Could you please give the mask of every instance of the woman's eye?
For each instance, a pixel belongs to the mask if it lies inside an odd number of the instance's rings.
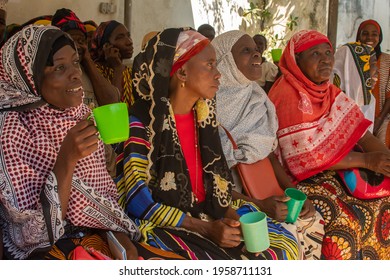
[[[59,65],[57,66],[56,66],[54,70],[57,71],[61,71],[65,69],[64,65]]]

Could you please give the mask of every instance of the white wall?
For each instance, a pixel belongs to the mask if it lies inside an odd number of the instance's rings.
[[[70,0],[9,0],[8,9],[7,24],[15,23],[22,24],[33,18],[43,15],[53,15],[57,9],[66,8],[73,10],[80,19],[80,20],[84,21],[92,19],[98,24],[103,21],[114,19],[123,22],[124,17],[122,8],[123,4],[123,0]],[[99,6],[100,2],[106,2],[113,3],[116,7],[116,12],[112,14],[102,14],[99,10]]]
[[[191,8],[191,0],[132,0],[131,15],[131,24],[130,22],[131,33],[134,43],[134,54],[136,54],[140,51],[142,39],[145,34],[151,31],[157,31],[172,27],[194,27],[194,20]]]

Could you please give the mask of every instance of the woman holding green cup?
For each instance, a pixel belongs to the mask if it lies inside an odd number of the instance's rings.
[[[297,189],[293,188],[287,188],[285,191],[285,195],[290,198],[289,199],[286,203],[288,211],[286,219],[287,224],[288,223],[295,223],[300,214],[307,197],[303,192]]]

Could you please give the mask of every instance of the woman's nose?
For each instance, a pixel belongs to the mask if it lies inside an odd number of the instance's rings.
[[[71,73],[71,78],[72,80],[77,79],[81,79],[82,73],[82,72],[81,68],[79,64],[78,64],[73,67],[72,66]]]
[[[219,80],[221,78],[221,74],[217,68],[215,68],[216,72],[215,77],[215,79]]]

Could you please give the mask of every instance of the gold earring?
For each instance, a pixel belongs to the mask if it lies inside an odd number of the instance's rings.
[[[186,87],[185,86],[185,82],[182,82],[181,85],[182,88]]]

